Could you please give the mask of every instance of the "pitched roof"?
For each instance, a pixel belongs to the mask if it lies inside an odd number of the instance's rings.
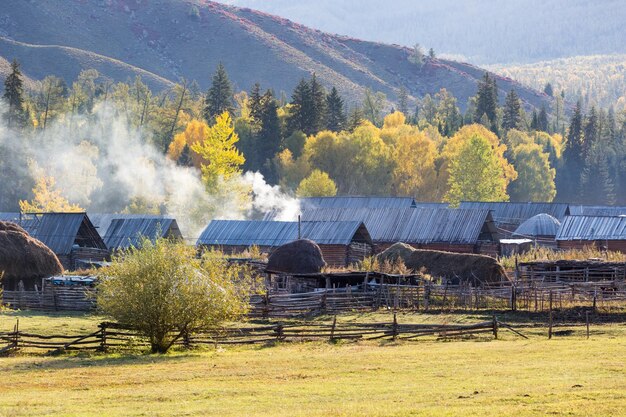
[[[173,219],[173,216],[163,215],[135,214],[121,214],[117,213],[113,214],[109,213],[87,213],[90,219],[96,228],[99,234],[104,238],[111,223],[115,219]]]
[[[505,224],[514,225],[519,225],[529,218],[541,213],[545,213],[550,215],[561,221],[568,213],[568,204],[564,203],[508,202],[461,202],[458,208],[465,209],[485,209],[493,211],[493,220],[499,225]]]
[[[569,205],[569,215],[577,215],[600,216],[611,216],[626,215],[626,206],[595,206],[573,205]]]
[[[545,213],[541,213],[525,221],[517,228],[513,234],[514,235],[527,237],[528,236],[534,237],[539,236],[556,236],[557,233],[561,224],[557,219],[550,215]]]
[[[298,222],[263,221],[245,220],[212,220],[202,233],[196,244],[201,245],[246,246],[254,245],[274,247],[282,245],[298,239]],[[347,245],[356,240],[371,243],[371,236],[361,221],[347,221],[343,222],[301,222],[301,238],[309,239],[319,244]]]
[[[414,199],[410,197],[384,197],[362,196],[337,196],[333,197],[312,197],[299,199],[303,208],[396,208],[415,207],[416,203]]]
[[[563,222],[556,237],[556,240],[566,241],[577,240],[626,240],[626,216],[567,216]]]
[[[112,220],[104,236],[104,241],[109,249],[124,249],[132,246],[137,247],[142,238],[147,238],[153,241],[158,238],[182,238],[182,235],[175,219],[169,218],[147,218],[117,218]]]
[[[41,213],[31,214],[9,213],[2,213],[0,217],[4,220],[16,222],[22,227],[33,237],[41,241],[53,251],[56,255],[69,255],[74,245],[76,244],[82,247],[90,247],[102,249],[106,249],[106,246],[94,227],[86,213]]]
[[[493,237],[497,234],[492,218],[488,210],[472,210],[436,208],[372,209],[363,208],[359,209],[320,209],[302,210],[302,221],[363,221],[375,242],[431,243],[435,242],[459,243],[475,243],[480,239],[485,227],[490,228],[489,232]]]

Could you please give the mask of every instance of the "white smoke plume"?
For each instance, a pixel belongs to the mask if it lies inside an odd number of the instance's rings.
[[[131,128],[125,119],[117,115],[111,107],[99,105],[92,115],[73,117],[51,123],[45,130],[19,135],[0,123],[0,180],[3,184],[0,189],[0,202],[6,211],[7,204],[16,203],[17,198],[28,199],[34,179],[42,175],[55,177],[57,187],[68,200],[94,213],[114,213],[122,210],[134,201],[145,201],[177,219],[185,236],[190,239],[198,237],[202,229],[212,218],[241,219],[271,211],[279,212],[279,219],[294,219],[299,209],[298,201],[281,192],[279,187],[266,184],[261,174],[248,172],[240,178],[238,191],[218,196],[208,195],[196,169],[178,166],[144,138],[139,130]],[[251,199],[241,201],[241,186],[249,189]]]

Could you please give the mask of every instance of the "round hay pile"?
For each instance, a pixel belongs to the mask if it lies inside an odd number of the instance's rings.
[[[379,262],[389,261],[393,262],[398,258],[402,259],[406,267],[417,272],[423,269],[425,273],[437,278],[443,278],[454,284],[469,282],[476,286],[491,283],[496,283],[509,280],[504,270],[495,258],[484,255],[415,249],[403,243],[397,243],[378,255]]]
[[[267,266],[267,270],[271,271],[289,273],[319,273],[326,265],[319,247],[315,242],[305,239],[300,239],[278,247],[269,257]]]
[[[3,278],[13,278],[17,279],[40,278],[61,274],[63,269],[56,255],[46,246],[40,241],[33,238],[23,229],[15,223],[0,221],[0,273],[3,273]]]

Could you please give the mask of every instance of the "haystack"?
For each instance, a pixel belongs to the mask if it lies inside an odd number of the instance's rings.
[[[491,283],[496,283],[508,280],[503,268],[494,258],[484,255],[446,252],[442,251],[415,249],[408,245],[401,243],[397,243],[378,255],[379,262],[389,261],[393,262],[400,257],[409,269],[416,271],[422,271],[436,278],[443,278],[454,284],[469,282],[476,286]]]
[[[270,271],[289,273],[319,273],[326,265],[319,247],[315,242],[305,239],[300,239],[279,247],[269,256],[267,268]]]
[[[14,223],[0,221],[0,273],[3,273],[3,279],[30,279],[39,278],[57,275],[64,271],[56,255],[45,245],[40,241],[31,237],[24,229]]]

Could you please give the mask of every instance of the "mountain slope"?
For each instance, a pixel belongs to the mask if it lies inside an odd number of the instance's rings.
[[[114,79],[123,79],[142,70],[166,80],[195,79],[205,89],[218,62],[223,62],[237,89],[249,89],[255,81],[279,91],[290,92],[300,79],[314,72],[325,85],[335,85],[352,102],[360,101],[365,87],[384,92],[393,100],[402,86],[415,97],[436,93],[440,88],[448,88],[459,100],[459,106],[465,106],[468,98],[476,92],[476,84],[483,71],[468,64],[438,59],[428,61],[421,70],[408,61],[410,50],[399,46],[369,42],[323,33],[272,15],[201,0],[154,0],[39,0],[35,8],[32,2],[14,2],[2,12],[4,17],[0,17],[0,34],[6,38],[0,45],[0,54],[9,59],[15,57],[24,61],[24,72],[36,78],[42,76],[46,70],[71,81],[79,69],[99,61],[102,73]],[[499,78],[502,98],[510,88],[516,88],[528,105],[539,106],[550,98],[505,78]]]
[[[225,3],[258,9],[270,13],[278,14],[303,24],[333,33],[340,33],[364,39],[409,45],[418,42],[441,53],[461,55],[480,63],[492,63],[529,62],[578,55],[626,53],[626,28],[623,23],[626,19],[626,8],[623,0],[590,1],[586,0],[419,0],[395,0],[384,2],[376,0],[220,0]]]

